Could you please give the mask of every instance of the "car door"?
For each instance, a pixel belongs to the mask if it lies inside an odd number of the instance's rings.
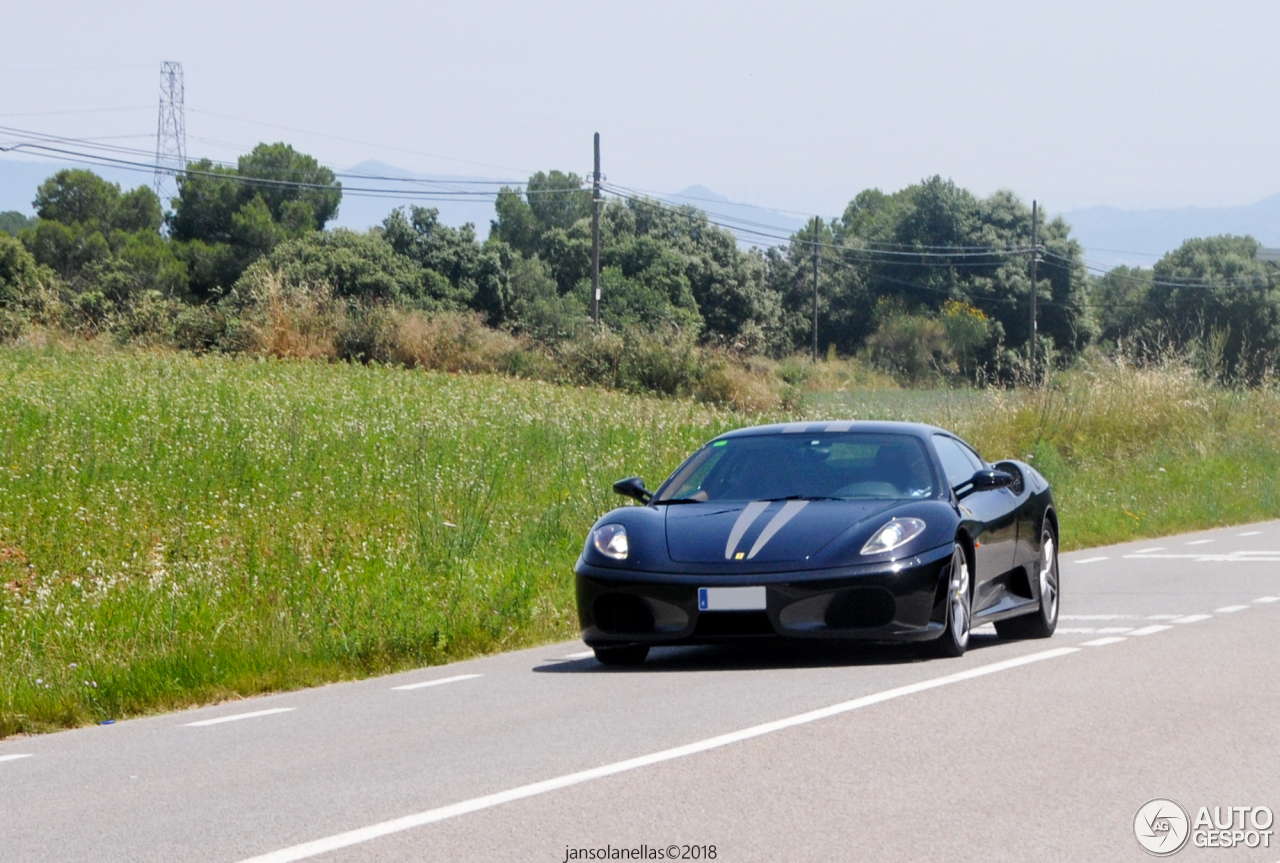
[[[960,502],[962,513],[982,526],[973,538],[975,542],[974,600],[973,606],[975,613],[999,601],[1004,581],[1000,577],[1013,568],[1017,537],[1016,499],[1008,489],[990,489],[971,493]],[[934,435],[934,445],[950,484],[954,487],[970,479],[976,471],[989,468],[971,447],[950,435]]]

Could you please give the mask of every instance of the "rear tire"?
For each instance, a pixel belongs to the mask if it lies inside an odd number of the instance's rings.
[[[954,549],[948,571],[947,606],[946,626],[941,636],[931,643],[933,655],[945,658],[955,658],[964,655],[969,642],[972,617],[972,584],[967,556],[961,544],[957,542]]]
[[[593,650],[597,661],[606,666],[640,666],[646,658],[650,649],[648,645],[623,645],[621,646],[594,647]]]
[[[1037,567],[1041,599],[1039,609],[1033,613],[995,622],[996,634],[1005,639],[1034,639],[1051,637],[1054,633],[1058,617],[1060,586],[1056,540],[1051,524],[1046,520],[1042,528],[1041,553]]]

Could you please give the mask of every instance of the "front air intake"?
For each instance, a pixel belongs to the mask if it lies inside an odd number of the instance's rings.
[[[835,629],[864,629],[885,626],[893,620],[896,606],[893,596],[887,591],[881,588],[864,587],[842,590],[836,593],[828,606],[825,616],[825,623],[827,627]]]
[[[654,630],[654,617],[648,605],[639,597],[627,594],[612,593],[599,596],[595,601],[593,608],[594,623],[602,632],[624,635],[634,635],[650,633]]]

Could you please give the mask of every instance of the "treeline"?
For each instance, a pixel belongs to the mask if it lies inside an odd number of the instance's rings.
[[[61,170],[39,187],[33,219],[0,213],[0,338],[15,338],[32,325],[201,350],[245,351],[480,369],[723,398],[725,369],[755,368],[810,349],[815,255],[818,263],[818,340],[823,356],[855,357],[909,382],[950,378],[1003,382],[1027,373],[1031,291],[1032,215],[1029,207],[1008,191],[981,198],[936,176],[890,195],[871,189],[857,195],[838,218],[812,224],[773,248],[743,250],[732,233],[698,210],[635,197],[610,197],[601,213],[601,332],[589,322],[592,199],[581,178],[557,171],[535,173],[523,189],[502,188],[488,238],[480,243],[473,226],[447,227],[428,208],[395,209],[371,231],[325,230],[341,206],[342,183],[314,159],[281,143],[260,145],[230,168],[204,160],[188,165],[168,210],[145,185],[127,192],[87,170]],[[1139,360],[1192,353],[1221,377],[1255,380],[1269,373],[1280,347],[1280,298],[1273,266],[1257,261],[1252,238],[1227,237],[1189,241],[1148,270],[1122,269],[1091,277],[1063,219],[1038,225],[1038,348],[1043,363],[1064,366],[1093,346],[1123,350]]]

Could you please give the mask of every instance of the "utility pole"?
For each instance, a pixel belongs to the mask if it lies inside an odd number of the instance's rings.
[[[1033,384],[1038,384],[1039,378],[1036,364],[1037,360],[1036,342],[1037,338],[1037,269],[1039,252],[1038,243],[1038,215],[1037,202],[1033,199],[1032,218],[1032,250],[1031,273],[1030,310],[1030,330],[1029,353],[1031,374]]]
[[[182,65],[177,62],[163,62],[160,76],[160,92],[155,171],[153,186],[163,209],[177,192],[175,176],[186,168],[184,96],[184,83]]]
[[[817,363],[819,350],[818,339],[818,293],[819,257],[820,217],[814,216],[814,233],[812,267],[813,271],[813,306],[812,310],[813,318],[813,361]]]
[[[594,136],[594,164],[592,196],[592,317],[594,325],[598,328],[600,323],[599,305],[601,296],[600,289],[600,231],[599,227],[601,198],[600,193],[601,172],[600,167],[600,136],[598,132]]]

